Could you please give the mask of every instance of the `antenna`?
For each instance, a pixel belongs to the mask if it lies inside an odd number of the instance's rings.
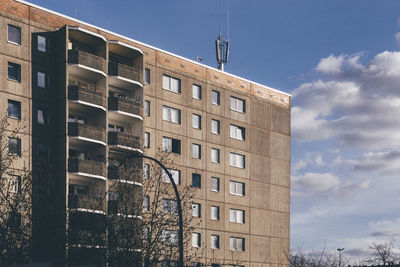
[[[224,72],[224,64],[228,62],[229,52],[229,8],[228,1],[230,0],[227,0],[227,22],[228,40],[224,40],[222,36],[221,29],[221,0],[219,2],[219,34],[215,42],[216,52],[216,57],[218,65],[218,69],[219,69]]]

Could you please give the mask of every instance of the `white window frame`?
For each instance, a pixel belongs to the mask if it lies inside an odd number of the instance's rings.
[[[216,163],[220,163],[220,149],[215,148],[211,148],[211,162]]]
[[[235,223],[244,224],[245,222],[245,212],[244,210],[234,209],[230,209],[230,222]]]
[[[230,183],[230,194],[232,195],[241,196],[245,196],[245,183],[234,181],[231,180]]]
[[[181,80],[177,78],[171,76],[165,75],[163,75],[162,86],[163,89],[169,91],[180,94],[181,92]]]
[[[143,199],[143,208],[145,211],[149,211],[150,209],[150,197],[147,195],[145,195]]]
[[[174,199],[167,199],[163,198],[162,201],[162,209],[163,213],[177,213],[177,201]]]
[[[199,159],[201,159],[201,145],[199,144],[192,143],[192,158]]]
[[[22,42],[22,32],[20,27],[14,25],[8,24],[7,27],[7,42],[13,44],[18,45],[20,46]],[[17,42],[10,40],[10,35],[9,37],[10,33],[9,35],[10,26],[12,28],[18,29],[19,31],[19,42]]]
[[[178,232],[175,230],[168,230],[164,229],[163,231],[162,229],[162,242],[166,244],[175,245],[177,245],[178,241]]]
[[[220,236],[218,235],[212,234],[210,238],[210,245],[211,249],[220,249]]]
[[[211,133],[216,134],[220,134],[220,120],[212,119],[211,122]]]
[[[231,124],[230,127],[230,138],[231,138],[243,141],[246,139],[245,134],[246,136],[246,132],[245,127],[242,127],[237,125]]]
[[[230,152],[230,166],[243,169],[245,168],[245,155],[240,154],[232,152]]]
[[[244,238],[234,237],[230,237],[230,250],[233,251],[245,251],[245,240]]]
[[[201,129],[201,115],[195,114],[193,112],[192,117],[192,127],[195,129]]]
[[[197,248],[201,247],[201,233],[192,233],[192,247],[197,247]]]
[[[144,135],[144,147],[146,148],[150,148],[150,134],[149,132],[145,132]]]
[[[201,100],[201,86],[196,84],[193,84],[192,87],[192,95],[193,99]]]
[[[163,120],[166,121],[173,123],[180,124],[181,124],[181,110],[167,106],[163,106]]]
[[[246,103],[244,99],[239,98],[232,96],[230,98],[230,109],[237,112],[244,113],[245,113],[246,109]]]
[[[180,170],[168,169],[171,174],[174,181],[176,185],[179,185],[181,181],[181,175]],[[162,181],[166,183],[171,183],[171,182],[167,174],[163,171],[162,174]]]
[[[220,190],[220,178],[216,177],[211,177],[211,191],[215,192],[219,192]],[[213,180],[217,181],[216,182],[217,187],[216,189],[214,188],[213,187]]]
[[[11,193],[15,193],[15,194],[20,192],[21,182],[21,176],[15,175],[10,175],[7,177],[8,183],[8,192]]]
[[[149,112],[151,112],[150,107],[151,109],[151,105],[149,100],[145,100],[144,105],[144,115],[148,117],[149,117],[151,113]]]
[[[199,203],[192,203],[192,216],[197,218],[201,218],[201,204]]]
[[[212,90],[211,99],[211,103],[214,105],[220,105],[220,92],[216,90]],[[215,100],[214,97],[215,95],[216,97],[216,101],[213,100]]]
[[[218,220],[216,221],[220,220],[220,210],[219,206],[211,206],[211,220]]]
[[[150,175],[150,164],[146,163],[144,163],[143,170],[143,178],[145,179],[149,179]]]
[[[145,82],[146,84],[150,84],[151,82],[151,75],[150,70],[149,68],[145,68]]]

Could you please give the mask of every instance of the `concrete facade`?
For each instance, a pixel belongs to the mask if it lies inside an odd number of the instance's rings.
[[[227,264],[246,266],[269,266],[288,265],[290,206],[290,95],[183,58],[97,27],[58,14],[22,1],[0,0],[0,101],[1,113],[6,112],[8,100],[21,102],[21,120],[10,118],[11,126],[22,125],[26,126],[21,134],[23,156],[15,163],[17,168],[27,167],[36,170],[32,163],[37,156],[38,144],[47,144],[51,148],[50,155],[57,155],[58,174],[66,182],[58,186],[61,205],[59,213],[64,214],[71,209],[68,194],[70,184],[88,184],[101,190],[109,187],[112,182],[108,177],[109,161],[104,164],[105,173],[89,181],[86,174],[71,171],[68,160],[72,158],[70,151],[84,146],[87,154],[97,152],[106,158],[114,152],[107,140],[109,124],[123,126],[130,136],[137,136],[142,142],[144,132],[150,133],[150,147],[143,150],[145,154],[153,156],[162,145],[162,137],[178,139],[181,143],[181,154],[173,154],[175,166],[181,173],[182,184],[192,184],[192,173],[201,174],[201,187],[196,189],[193,202],[201,204],[201,215],[197,232],[201,233],[201,248],[191,248],[195,250],[204,249],[204,263]],[[87,66],[93,63],[72,64],[68,55],[71,47],[82,44],[94,47],[95,62],[104,62],[106,69],[92,67],[88,71]],[[130,58],[132,65],[139,68],[140,76],[127,81],[110,75],[110,57],[119,56],[125,60]],[[128,90],[130,99],[142,99],[137,112],[125,112],[119,107],[114,112],[110,108],[111,91],[120,89]],[[96,127],[85,134],[71,135],[72,117],[86,116],[86,123]],[[74,82],[78,80],[94,88],[97,93],[89,92],[89,98],[85,98],[85,91],[74,100],[67,94]],[[180,110],[180,124],[163,120],[163,105]],[[177,93],[163,89],[163,79],[164,75],[180,80],[181,92]],[[19,27],[21,31],[21,44],[10,43],[7,39],[7,25]],[[8,62],[19,64],[21,68],[21,82],[9,80],[7,70]],[[37,125],[37,111],[43,107],[50,113],[49,125]],[[46,53],[38,52],[36,47],[38,35],[46,36],[50,41]],[[245,157],[244,168],[231,166],[231,152]],[[240,140],[231,137],[230,131],[231,125],[244,128],[245,138]],[[238,223],[229,221],[231,210],[244,211],[244,222]],[[230,242],[231,237],[244,239],[243,251],[233,251]],[[245,104],[244,113],[232,110],[231,97],[242,100]],[[244,195],[239,195],[231,192],[231,182],[244,184]],[[45,89],[37,87],[38,72],[45,73],[48,78]],[[192,114],[201,115],[201,129],[192,128]],[[192,144],[201,145],[201,159],[192,158]],[[201,99],[193,98],[192,85],[201,85]],[[211,190],[211,177],[219,178],[219,192]],[[211,235],[219,235],[219,249],[211,248]],[[150,116],[141,114],[144,101],[150,101]],[[211,206],[219,207],[219,220],[211,219]],[[219,149],[219,163],[211,162],[212,149]],[[219,134],[212,133],[212,120],[219,120]],[[219,91],[219,105],[212,103],[212,91]],[[144,72],[150,71],[150,83],[144,81]],[[89,72],[83,76],[83,68]],[[131,148],[140,149],[132,144]]]

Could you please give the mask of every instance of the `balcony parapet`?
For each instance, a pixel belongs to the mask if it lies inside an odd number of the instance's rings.
[[[112,76],[118,76],[134,81],[141,83],[141,80],[142,72],[139,67],[134,67],[119,63],[113,62],[109,62],[108,67],[108,74]]]
[[[70,158],[68,162],[68,169],[70,173],[76,173],[81,174],[84,176],[92,176],[92,177],[105,179],[106,175],[106,171],[105,162],[90,160],[74,158]]]
[[[119,200],[109,200],[108,203],[108,213],[111,214],[126,215],[133,218],[139,218],[141,217],[137,215],[141,213],[140,211],[141,207],[142,206],[135,203],[129,203],[123,202]]]
[[[69,243],[74,244],[82,246],[93,246],[93,245],[102,247],[105,246],[105,240],[106,235],[103,233],[95,233],[88,231],[80,230],[76,230],[69,233]]]
[[[81,87],[77,85],[71,85],[69,86],[68,87],[68,99],[72,101],[80,101],[86,103],[90,105],[101,107],[104,110],[106,110],[106,103],[107,105],[106,99],[103,93],[89,89]]]
[[[121,112],[143,117],[143,109],[141,103],[135,100],[130,98],[113,95],[110,95],[108,99],[108,107],[110,111],[121,111]]]
[[[129,150],[140,150],[141,148],[141,142],[139,137],[127,133],[121,132],[108,132],[108,144],[111,146],[117,146],[124,149],[125,148]]]
[[[116,166],[108,166],[108,179],[113,180],[121,180],[131,182],[140,185],[142,184],[142,176],[139,170],[138,173],[132,173],[128,170],[126,170],[122,167]]]
[[[77,122],[69,122],[68,125],[68,135],[71,137],[77,137],[82,139],[86,139],[86,141],[90,141],[104,145],[105,145],[106,139],[106,132],[104,128],[99,127],[91,125],[79,123]]]
[[[93,54],[80,50],[68,50],[68,63],[71,64],[78,64],[83,65],[90,68],[98,70],[102,72],[106,73],[106,63],[105,59],[102,58]]]
[[[73,209],[83,211],[98,213],[104,213],[106,209],[105,206],[105,202],[103,198],[95,197],[96,196],[75,195],[70,195],[69,198],[69,209]]]

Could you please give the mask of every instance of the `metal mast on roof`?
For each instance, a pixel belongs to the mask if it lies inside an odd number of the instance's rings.
[[[221,0],[219,0],[219,34],[216,41],[215,40],[216,52],[216,56],[219,70],[224,71],[224,64],[228,62],[229,52],[229,8],[228,4],[229,0],[227,0],[227,30],[228,40],[224,40],[222,37],[221,28]]]

